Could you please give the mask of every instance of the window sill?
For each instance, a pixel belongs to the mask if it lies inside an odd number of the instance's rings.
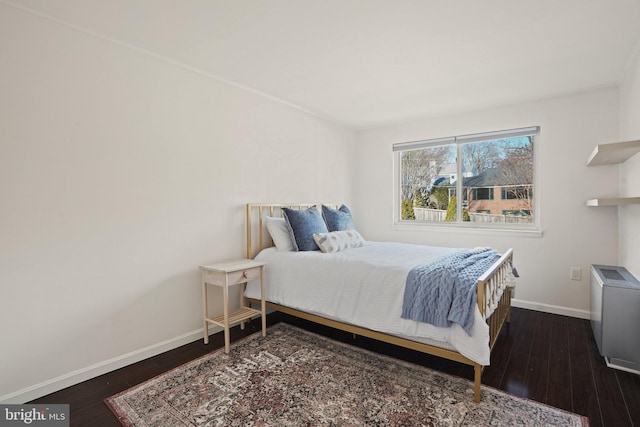
[[[543,231],[536,227],[498,227],[477,226],[453,224],[447,224],[410,221],[396,221],[391,228],[394,230],[405,230],[431,232],[435,231],[460,234],[472,234],[498,236],[518,237],[539,238],[543,237]]]

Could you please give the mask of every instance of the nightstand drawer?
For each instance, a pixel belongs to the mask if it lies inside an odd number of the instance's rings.
[[[254,280],[260,279],[261,267],[257,267],[255,268],[251,268],[232,272],[228,273],[228,281],[229,285],[244,283],[249,281]]]

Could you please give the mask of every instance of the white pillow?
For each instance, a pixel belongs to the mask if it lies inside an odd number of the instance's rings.
[[[266,216],[266,223],[267,229],[277,249],[284,251],[292,251],[295,249],[292,243],[288,227],[284,218]]]
[[[329,253],[337,252],[346,249],[360,247],[364,245],[365,241],[361,235],[355,230],[345,230],[343,231],[337,231],[326,233],[315,233],[313,236],[316,243],[322,252]]]

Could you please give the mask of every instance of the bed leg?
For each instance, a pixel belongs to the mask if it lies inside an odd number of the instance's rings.
[[[480,400],[481,392],[481,383],[482,365],[478,364],[474,364],[474,402],[479,403],[481,399]]]

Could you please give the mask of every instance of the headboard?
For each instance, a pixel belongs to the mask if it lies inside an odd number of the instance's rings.
[[[246,257],[252,259],[263,249],[273,246],[273,242],[266,229],[266,223],[265,218],[268,216],[283,217],[282,208],[287,208],[300,210],[307,209],[315,205],[320,208],[321,203],[293,203],[289,204],[277,203],[246,203]],[[324,205],[338,210],[340,203],[323,203]]]

